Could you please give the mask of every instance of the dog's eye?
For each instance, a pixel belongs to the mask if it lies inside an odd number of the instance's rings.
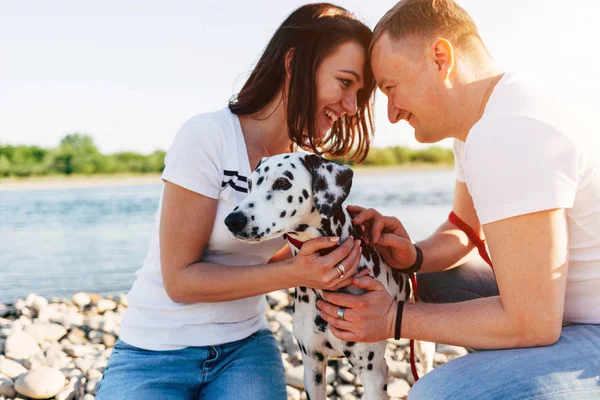
[[[273,190],[286,190],[290,189],[292,185],[291,184],[288,179],[283,178],[279,178],[274,182],[273,186]]]
[[[248,185],[248,191],[249,193],[252,189],[252,183],[249,179],[247,183]]]

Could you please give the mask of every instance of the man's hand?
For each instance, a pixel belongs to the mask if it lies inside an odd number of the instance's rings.
[[[369,276],[353,277],[352,284],[368,291],[361,295],[355,295],[343,293],[324,292],[323,297],[325,301],[321,300],[317,301],[317,306],[320,310],[320,316],[327,322],[333,334],[342,340],[356,342],[375,342],[387,339],[393,336],[397,303],[393,300],[380,282]],[[340,320],[337,316],[339,307],[345,307],[344,320]]]
[[[397,218],[391,217],[383,216],[374,209],[367,209],[357,206],[348,206],[347,209],[352,218],[352,223],[359,227],[364,242],[368,245],[376,247],[386,264],[395,269],[405,269],[410,267],[415,263],[417,255],[413,244],[410,237],[401,223]]]

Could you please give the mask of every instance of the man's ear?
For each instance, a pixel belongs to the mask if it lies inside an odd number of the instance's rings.
[[[293,60],[295,52],[295,48],[290,48],[292,49],[288,50],[285,56],[285,64],[286,76],[288,81],[290,80],[292,71],[291,64]]]
[[[445,83],[451,87],[451,83],[449,79],[450,75],[454,68],[455,64],[455,60],[454,49],[451,43],[447,39],[440,38],[433,44],[432,51],[432,56],[436,64],[438,69],[442,74]]]
[[[311,175],[312,179],[312,183],[313,199],[315,207],[321,216],[325,218],[330,218],[340,211],[343,203],[349,195],[352,184],[353,172],[350,167],[333,161],[327,160],[319,156],[312,154],[308,154],[301,161]]]

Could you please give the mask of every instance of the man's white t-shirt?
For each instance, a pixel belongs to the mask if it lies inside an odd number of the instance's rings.
[[[216,216],[211,234],[201,261],[216,264],[240,266],[264,264],[286,243],[282,237],[257,244],[247,244],[235,239],[224,224],[224,219],[247,195],[247,178],[251,172],[243,134],[238,117],[226,108],[217,112],[195,116],[181,127],[167,153],[162,179],[202,195],[218,200]],[[159,235],[159,225],[162,201],[161,196],[147,256],[128,295],[128,309],[125,314],[120,332],[120,338],[127,343],[141,348],[153,350],[171,350],[194,346],[216,345],[235,341],[246,337],[266,326],[265,312],[267,308],[265,296],[261,295],[227,302],[182,304],[171,301],[165,290],[161,273]]]
[[[458,180],[465,183],[472,197],[481,225],[520,215],[558,208],[566,208],[569,243],[569,263],[564,314],[564,321],[576,323],[600,323],[600,171],[596,161],[600,150],[586,146],[587,138],[600,132],[590,132],[578,125],[566,108],[553,104],[550,97],[520,74],[505,74],[494,89],[481,119],[473,126],[465,142],[454,140],[455,169]]]

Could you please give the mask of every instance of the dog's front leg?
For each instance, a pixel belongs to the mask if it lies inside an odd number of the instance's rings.
[[[309,354],[303,354],[304,376],[304,380],[305,390],[307,394],[307,399],[312,400],[326,400],[326,360],[320,354],[318,358],[314,353],[309,350]]]
[[[350,355],[349,360],[363,385],[365,390],[363,399],[368,400],[383,400],[388,399],[387,391],[388,373],[388,367],[384,357],[386,345],[386,342],[378,342],[380,343],[366,344],[358,343]]]

